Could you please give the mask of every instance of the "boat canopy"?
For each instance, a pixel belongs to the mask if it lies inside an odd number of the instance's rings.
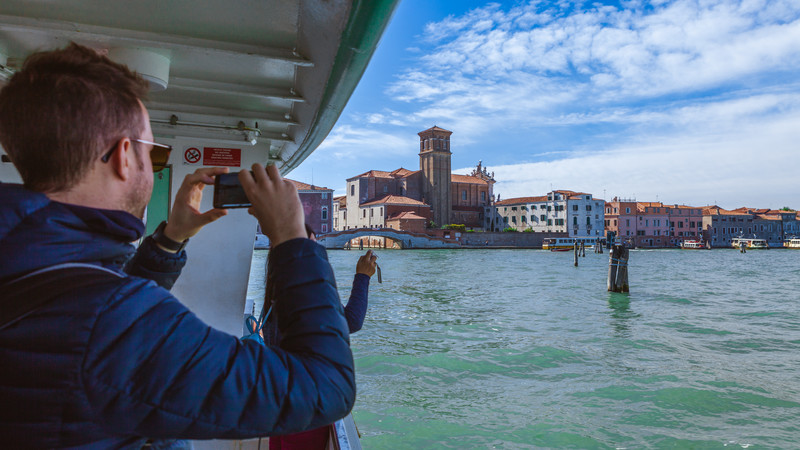
[[[38,50],[60,48],[72,41],[108,54],[111,59],[127,64],[151,81],[151,95],[146,105],[151,115],[153,131],[157,137],[189,137],[217,143],[262,147],[266,156],[287,173],[299,165],[322,141],[332,128],[363,73],[389,20],[398,0],[282,0],[262,1],[234,0],[197,2],[98,0],[43,1],[39,0],[3,0],[0,10],[0,84],[15,72],[29,54]]]

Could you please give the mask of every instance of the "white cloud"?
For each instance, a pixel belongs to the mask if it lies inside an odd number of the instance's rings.
[[[703,206],[714,203],[729,208],[748,206],[777,208],[785,206],[800,208],[800,186],[796,174],[797,144],[800,140],[800,109],[779,116],[770,116],[768,120],[757,120],[736,130],[714,129],[687,135],[665,135],[637,136],[637,141],[598,151],[577,152],[551,161],[489,167],[495,174],[495,192],[506,198],[544,194],[552,188],[590,192],[597,197],[633,197],[643,200]],[[694,110],[687,114],[697,117],[714,112]],[[749,112],[759,110],[753,105],[740,105]],[[762,99],[762,106],[770,103],[768,99]],[[467,173],[467,168],[458,171]]]
[[[383,158],[393,155],[403,155],[415,152],[418,145],[418,138],[404,133],[393,134],[389,132],[363,128],[355,128],[344,124],[335,128],[315,151],[315,157],[332,156],[335,160],[348,159],[366,160]]]

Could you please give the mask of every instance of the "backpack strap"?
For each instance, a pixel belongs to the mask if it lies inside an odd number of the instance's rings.
[[[0,330],[22,319],[28,315],[66,292],[124,277],[112,270],[96,265],[81,263],[66,263],[51,266],[32,272],[0,286]]]

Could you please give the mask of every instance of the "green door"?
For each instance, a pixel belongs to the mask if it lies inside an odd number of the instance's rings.
[[[161,222],[167,220],[169,214],[170,204],[171,167],[168,166],[159,172],[154,174],[154,180],[152,196],[147,208],[147,219],[145,236],[152,234]]]

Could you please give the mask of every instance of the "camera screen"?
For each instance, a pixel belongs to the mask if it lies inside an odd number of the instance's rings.
[[[213,204],[215,208],[239,208],[250,207],[251,203],[246,196],[240,183],[238,177],[238,173],[225,174],[217,175],[214,188],[214,199]]]

